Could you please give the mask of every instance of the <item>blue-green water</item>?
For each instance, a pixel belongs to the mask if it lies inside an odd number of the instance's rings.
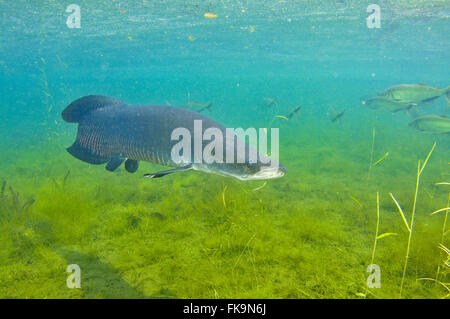
[[[411,224],[418,160],[423,163],[435,141],[435,148],[420,179],[410,253],[401,296],[408,298],[439,298],[448,295],[448,269],[445,252],[437,246],[449,247],[445,211],[429,216],[432,212],[448,206],[449,190],[449,180],[449,135],[420,132],[407,125],[412,119],[406,112],[384,113],[367,108],[362,101],[394,85],[424,82],[435,88],[449,87],[450,51],[449,1],[377,1],[381,9],[381,28],[369,29],[366,24],[368,1],[76,1],[81,9],[81,29],[66,26],[68,3],[57,1],[0,1],[0,84],[2,100],[0,134],[0,182],[6,181],[1,200],[0,297],[58,298],[161,297],[194,298],[383,298],[399,297],[409,234],[389,193],[393,193]],[[65,151],[75,138],[76,126],[62,121],[60,112],[76,98],[93,94],[109,96],[134,104],[182,105],[190,101],[213,102],[212,113],[204,113],[228,127],[280,127],[280,160],[287,169],[286,177],[266,182],[245,182],[199,172],[178,173],[156,180],[143,179],[142,174],[162,167],[144,163],[137,174],[128,174],[122,168],[113,173],[75,159]],[[367,267],[371,263],[377,220],[377,191],[380,195],[380,233],[396,233],[378,240],[374,263],[381,268],[381,288],[366,288]],[[449,115],[448,101],[442,96],[432,104],[418,108],[422,115]],[[82,275],[82,289],[68,289],[66,266],[79,263]],[[296,105],[303,105],[298,117],[287,120],[273,116],[284,115]],[[334,113],[345,110],[342,121],[331,122]],[[268,108],[263,101],[269,97],[277,102]],[[379,165],[371,165],[389,151],[389,155]],[[207,12],[218,15],[214,18],[204,17]]]

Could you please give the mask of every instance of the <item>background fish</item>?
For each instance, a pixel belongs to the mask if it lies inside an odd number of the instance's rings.
[[[413,127],[420,131],[432,133],[445,134],[450,134],[450,118],[444,115],[440,116],[434,115],[430,115],[428,116],[424,116],[420,117],[409,123],[409,126]]]
[[[432,102],[436,99],[445,94],[448,102],[450,95],[450,86],[445,89],[434,88],[426,85],[423,82],[418,84],[402,84],[391,87],[384,91],[379,95],[386,98],[403,103],[416,103],[414,104],[428,103]]]
[[[264,98],[261,103],[264,107],[270,107],[276,105],[277,105],[276,99],[272,98]]]
[[[333,112],[331,116],[330,117],[331,122],[333,122],[333,123],[337,121],[340,123],[342,122],[342,119],[345,112],[345,110],[338,112]]]

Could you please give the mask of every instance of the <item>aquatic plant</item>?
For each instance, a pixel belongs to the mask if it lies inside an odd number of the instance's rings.
[[[371,261],[369,265],[368,271],[369,271],[373,270],[372,265],[374,265],[375,254],[378,240],[389,236],[396,235],[398,234],[396,233],[383,233],[379,235],[380,219],[380,207],[379,192],[377,192],[377,210],[376,208],[377,216],[376,230],[375,232],[374,241],[371,258]],[[366,294],[358,293],[357,292],[357,296],[360,296],[365,298],[367,297],[367,293],[369,293],[373,294],[368,289],[368,287],[366,287]]]
[[[0,194],[0,222],[5,222],[10,220],[13,216],[16,218],[27,214],[31,208],[35,201],[34,198],[29,198],[31,199],[23,201],[20,197],[20,193],[13,190],[12,186],[7,187],[7,182],[3,181]]]
[[[397,235],[397,233],[383,233],[379,235],[380,215],[380,209],[379,192],[377,192],[377,219],[376,230],[375,235],[373,248],[372,253],[371,262],[370,264],[372,265],[374,261],[377,244],[377,241],[380,239],[390,236]]]
[[[375,125],[372,129],[372,138],[371,149],[371,153],[370,158],[368,171],[367,180],[370,180],[372,167],[373,165],[374,148],[375,140]]]
[[[404,265],[403,270],[402,278],[400,288],[400,297],[402,296],[403,286],[407,268],[410,251],[411,241],[414,227],[414,223],[416,210],[417,199],[419,190],[420,178],[423,171],[436,145],[435,141],[431,149],[422,166],[420,160],[418,162],[418,166],[416,180],[416,185],[413,203],[413,207],[412,212],[409,224],[402,209],[400,205],[392,193],[389,193],[391,197],[395,203],[397,207],[409,234],[408,236],[408,240]]]
[[[150,181],[120,170],[112,174],[99,167],[79,163],[60,151],[47,145],[35,152],[23,152],[21,159],[1,171],[8,183],[4,192],[12,200],[8,187],[11,183],[22,204],[34,193],[36,202],[21,219],[11,213],[14,225],[0,225],[0,241],[4,249],[0,250],[0,296],[27,298],[248,298],[358,298],[361,291],[371,298],[392,298],[398,295],[406,233],[402,233],[397,215],[386,213],[393,205],[381,195],[392,185],[402,187],[410,173],[401,167],[411,162],[409,157],[399,162],[396,152],[391,160],[378,167],[369,185],[366,180],[366,157],[351,160],[360,153],[360,144],[341,151],[340,144],[319,147],[313,141],[294,144],[287,150],[295,156],[300,148],[309,155],[300,161],[293,155],[286,160],[291,172],[301,171],[301,179],[295,172],[280,180],[245,183],[197,172],[179,177]],[[434,248],[438,245],[441,226],[436,216],[418,214],[412,244],[412,255],[418,258],[410,261],[409,270],[414,263],[420,277],[434,277],[438,260]],[[399,233],[398,238],[377,239],[374,261],[382,268],[382,288],[365,291],[366,274],[360,270],[367,267],[371,257],[376,227],[375,208],[372,214],[366,214],[366,203],[375,203],[375,183],[379,190],[379,237],[386,231]],[[405,298],[441,298],[443,287],[430,281],[413,282],[404,293]],[[82,289],[67,289],[65,268],[72,263],[79,263],[82,270]],[[447,202],[447,193],[436,192],[434,201]],[[427,165],[427,179],[429,173],[440,173],[438,165]],[[420,210],[433,211],[432,202],[421,202]],[[420,193],[434,189],[431,183],[422,183]],[[156,169],[149,164],[142,167],[142,173]],[[327,170],[328,163],[334,163],[340,170]],[[440,281],[445,283],[445,270],[442,265]],[[445,159],[435,152],[432,160]],[[24,170],[15,167],[31,167]],[[405,153],[414,150],[406,148]]]
[[[444,255],[442,259],[441,260],[441,264],[439,264],[438,268],[438,272],[436,276],[436,278],[419,278],[418,281],[423,281],[425,280],[432,281],[441,286],[447,291],[447,294],[446,294],[440,298],[443,299],[450,297],[450,283],[443,282],[438,279],[439,270],[443,267],[443,273],[446,274],[450,274],[450,251],[447,247],[440,243],[438,247]]]
[[[450,259],[450,251],[446,248],[445,243],[446,228],[448,216],[448,213],[450,209],[450,193],[449,191],[447,203],[447,207],[443,209],[440,209],[430,214],[433,215],[444,211],[444,216],[443,220],[441,236],[439,247],[441,250],[441,260],[443,257],[443,263],[438,265],[435,278],[435,282],[445,286],[449,292],[444,298],[450,296],[450,289],[448,284],[442,284],[439,280],[440,272],[443,265],[447,273],[450,273],[449,269],[450,265],[449,263]],[[448,184],[450,183],[437,183],[439,185]],[[447,256],[442,256],[444,252]]]

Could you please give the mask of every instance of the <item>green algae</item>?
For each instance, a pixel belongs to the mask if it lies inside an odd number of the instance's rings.
[[[388,192],[393,191],[405,211],[411,211],[414,185],[414,162],[423,156],[430,144],[430,138],[418,139],[413,152],[411,145],[390,153],[390,158],[372,169],[370,181],[367,181],[370,133],[367,137],[366,153],[362,156],[358,143],[344,150],[338,134],[336,139],[319,146],[302,141],[287,147],[281,162],[289,168],[285,178],[271,181],[255,192],[262,182],[242,182],[232,179],[195,172],[186,173],[151,181],[141,177],[141,173],[158,169],[156,165],[143,163],[138,174],[128,174],[122,169],[114,173],[106,172],[103,167],[87,165],[72,158],[63,151],[48,147],[44,161],[39,154],[28,151],[21,159],[2,171],[2,177],[8,181],[2,193],[1,205],[0,296],[12,298],[359,298],[366,293],[367,267],[370,263],[376,221],[376,190],[380,191],[381,216],[379,234],[393,232],[399,235],[378,240],[375,261],[381,268],[381,289],[370,288],[365,298],[397,298],[402,276],[404,256],[408,235]],[[439,298],[445,295],[443,287],[419,278],[433,277],[441,261],[442,217],[429,214],[445,204],[448,196],[447,189],[433,184],[446,178],[442,163],[448,153],[438,144],[424,174],[417,204],[417,215],[403,291],[403,298]],[[81,269],[81,289],[69,289],[66,285],[68,264],[78,264]],[[399,140],[384,143],[383,148],[393,149]],[[448,281],[448,272],[442,272],[439,279],[443,282]],[[305,154],[299,160],[295,154]],[[448,245],[448,239],[444,237],[444,245]]]

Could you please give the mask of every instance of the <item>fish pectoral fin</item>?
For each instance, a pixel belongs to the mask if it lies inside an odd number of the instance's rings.
[[[135,173],[137,171],[139,164],[137,160],[129,159],[128,158],[125,162],[125,168],[127,172],[131,173]]]
[[[125,160],[125,158],[121,156],[116,156],[110,160],[106,166],[106,170],[111,171],[115,171]]]
[[[150,173],[144,174],[144,177],[151,178],[159,178],[172,173],[180,172],[194,169],[192,164],[182,167],[180,167],[173,169],[154,173]]]

